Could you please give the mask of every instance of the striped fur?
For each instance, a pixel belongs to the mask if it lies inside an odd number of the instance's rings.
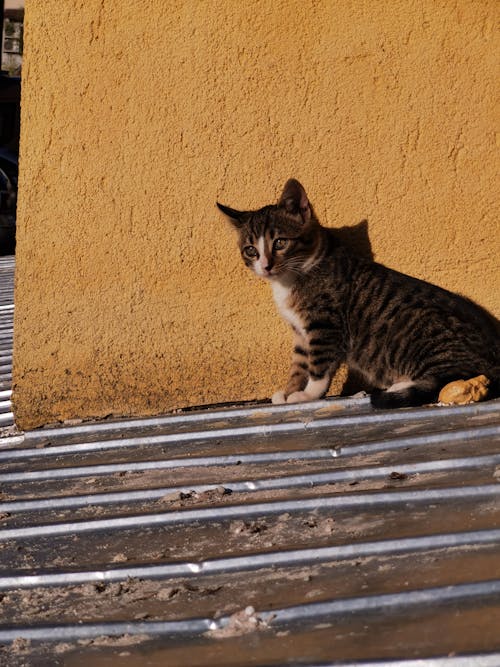
[[[492,317],[471,301],[428,283],[394,271],[380,264],[354,256],[338,244],[331,231],[320,224],[302,186],[293,178],[286,185],[278,204],[264,207],[256,211],[239,211],[217,204],[238,230],[240,250],[245,264],[259,276],[271,281],[277,308],[293,329],[294,337],[292,361],[288,383],[284,389],[273,396],[273,402],[294,402],[317,399],[326,393],[333,375],[344,362],[364,375],[368,382],[378,389],[372,393],[372,405],[383,408],[411,406],[435,401],[441,388],[450,381],[469,378],[482,374],[490,378],[494,392],[500,384],[500,362],[498,324]]]

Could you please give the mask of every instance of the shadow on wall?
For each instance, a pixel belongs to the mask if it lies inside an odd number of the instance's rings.
[[[340,245],[345,247],[354,254],[368,260],[373,261],[374,257],[368,232],[368,221],[365,219],[353,226],[346,226],[338,228],[330,228],[333,235],[338,241]]]
[[[340,244],[347,248],[350,252],[367,260],[373,261],[374,257],[368,231],[368,222],[365,218],[357,224],[352,226],[346,226],[338,228],[330,228],[332,234]],[[352,369],[349,369],[347,378],[342,390],[342,395],[347,396],[351,395],[363,390],[369,392],[373,389],[359,373]]]

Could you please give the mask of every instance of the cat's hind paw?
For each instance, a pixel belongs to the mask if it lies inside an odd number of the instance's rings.
[[[271,402],[276,405],[285,404],[287,401],[284,391],[276,391],[271,398]]]

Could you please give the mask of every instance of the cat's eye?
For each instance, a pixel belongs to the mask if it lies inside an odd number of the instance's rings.
[[[255,247],[250,245],[251,246],[246,246],[243,251],[243,252],[246,256],[250,258],[254,258],[257,257],[258,253],[256,248]]]
[[[274,249],[277,250],[281,250],[285,249],[288,244],[288,239],[283,238],[279,238],[274,241]]]

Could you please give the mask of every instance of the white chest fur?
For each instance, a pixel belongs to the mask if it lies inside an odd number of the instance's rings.
[[[291,289],[289,287],[285,286],[278,282],[273,282],[272,285],[274,299],[281,316],[293,327],[304,336],[304,326],[302,320],[297,312],[289,305]]]

